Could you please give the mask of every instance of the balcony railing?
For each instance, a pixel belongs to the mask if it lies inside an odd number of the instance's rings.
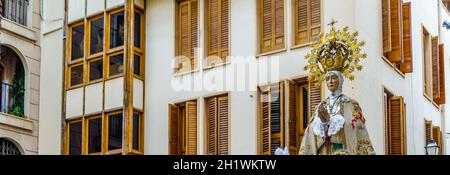
[[[27,25],[27,19],[29,3],[29,0],[0,0],[0,13],[3,17],[15,22],[23,25]]]
[[[9,84],[4,83],[0,83],[0,112],[7,113],[9,113],[12,109],[12,107],[14,103],[14,101],[12,97],[12,92],[13,86]]]

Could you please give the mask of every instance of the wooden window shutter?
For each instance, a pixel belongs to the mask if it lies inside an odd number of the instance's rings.
[[[392,62],[402,62],[403,60],[403,45],[402,38],[403,40],[402,33],[403,33],[402,28],[403,24],[402,23],[402,7],[401,0],[390,0],[390,4],[391,28],[391,52],[388,53],[388,59]]]
[[[217,118],[217,100],[216,98],[212,98],[207,101],[207,108],[208,106],[207,113],[207,140],[208,144],[207,145],[207,154],[212,155],[216,154],[217,152],[217,135],[216,131],[217,127],[216,128]]]
[[[186,153],[188,155],[196,155],[197,153],[197,104],[194,100],[190,102],[186,102],[186,140],[187,144]]]
[[[179,65],[179,72],[188,71],[196,69],[197,61],[195,55],[195,50],[198,46],[198,0],[187,0],[189,1],[184,1],[179,4],[178,21],[179,19],[178,28],[178,55],[187,57],[190,60],[176,60],[182,65]]]
[[[170,154],[173,155],[177,154],[180,152],[179,149],[179,139],[178,135],[179,129],[178,131],[179,123],[179,115],[178,110],[179,110],[177,106],[169,104],[169,113],[170,127],[169,134],[170,138],[169,143]]]
[[[426,119],[425,124],[425,144],[427,144],[430,139],[431,141],[432,137],[432,123],[431,121],[427,121]]]
[[[309,14],[308,16],[309,11],[308,0],[295,0],[295,15],[296,21],[295,19],[296,31],[295,35],[296,37],[295,44],[297,45],[304,44],[308,43],[310,41],[309,22]]]
[[[444,104],[446,103],[445,86],[445,67],[444,62],[445,64],[444,51],[444,44],[440,44],[439,47],[439,84],[439,97],[435,102],[438,104]]]
[[[230,0],[220,0],[221,3],[220,8],[220,52],[220,56],[225,62],[228,61],[227,58],[228,60],[227,56],[229,56],[229,30],[230,6]]]
[[[288,112],[289,118],[289,150],[291,155],[299,153],[298,152],[300,140],[299,142],[298,138],[298,132],[300,125],[298,120],[297,122],[297,109],[296,96],[297,98],[296,89],[296,83],[292,81],[289,81],[289,89],[288,102],[289,108]]]
[[[260,151],[262,155],[270,155],[270,108],[270,104],[269,89],[265,90],[260,92],[260,113],[261,117],[260,128],[260,135],[261,149]]]
[[[260,23],[261,42],[260,40],[261,47],[260,52],[262,53],[272,51],[278,49],[284,48],[284,38],[285,34],[284,29],[284,0],[261,0],[260,7]]]
[[[218,154],[221,155],[228,155],[229,153],[229,103],[228,96],[218,97]]]
[[[221,60],[213,60],[214,57],[209,58],[212,60],[206,60],[206,66],[214,66],[214,64],[218,64],[223,63],[227,61],[227,56],[229,56],[229,0],[208,0],[208,13],[207,20],[208,18],[207,29],[207,38],[208,52],[208,56],[216,56],[221,58]]]
[[[271,50],[273,46],[273,25],[272,20],[273,16],[272,9],[272,4],[273,0],[262,0],[261,9],[261,52],[266,52]]]
[[[270,93],[270,130],[271,134],[270,145],[271,154],[273,154],[278,147],[284,148],[284,123],[283,110],[284,83],[280,83],[278,84],[270,87]]]
[[[406,154],[406,146],[405,137],[406,139],[405,131],[404,104],[403,97],[393,96],[389,101],[389,110],[388,121],[387,121],[389,124],[388,128],[389,154],[392,155],[402,155]]]
[[[439,41],[438,37],[433,37],[432,40],[432,82],[433,100],[437,101],[436,100],[440,98],[440,91],[439,66],[439,48],[438,41]]]
[[[441,134],[440,127],[436,126],[434,126],[433,129],[433,138],[440,147],[439,150],[439,155],[443,154],[441,152],[442,145],[441,140]]]
[[[284,42],[285,35],[284,21],[284,0],[274,0],[274,4],[275,30],[274,47],[276,47],[271,49],[273,50],[285,48],[284,47],[285,40]]]
[[[319,37],[321,30],[321,25],[322,21],[321,16],[321,1],[323,0],[310,0],[311,16],[311,41],[315,41],[321,38],[319,38]]]
[[[412,45],[411,34],[412,36],[411,27],[411,4],[409,1],[408,3],[404,3],[402,7],[403,21],[402,20],[403,26],[403,49],[404,61],[400,66],[400,70],[404,73],[411,73],[413,69],[412,56]]]
[[[390,4],[390,0],[382,0],[382,20],[383,38],[383,53],[387,54],[388,53],[392,50],[391,47],[391,23]]]
[[[322,97],[321,88],[317,87],[316,87],[314,82],[310,82],[308,83],[309,97],[309,117],[308,121],[310,121],[311,120],[313,115],[315,111],[315,108],[321,103]]]

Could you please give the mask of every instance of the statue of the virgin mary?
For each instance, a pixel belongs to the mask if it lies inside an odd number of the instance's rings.
[[[366,43],[357,40],[358,33],[348,33],[348,26],[341,30],[336,30],[334,26],[335,22],[331,22],[332,30],[326,35],[321,34],[320,40],[312,45],[311,53],[306,56],[309,64],[304,69],[310,71],[309,80],[317,82],[315,86],[320,86],[323,81],[325,81],[328,89],[331,93],[328,97],[317,106],[304,135],[299,152],[300,155],[371,155],[375,154],[373,147],[366,128],[366,120],[363,115],[361,107],[356,101],[343,94],[342,89],[344,82],[344,78],[354,79],[353,71],[363,69],[360,60],[367,57],[366,53],[362,53],[361,47]]]

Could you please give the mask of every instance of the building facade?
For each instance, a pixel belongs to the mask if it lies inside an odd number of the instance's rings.
[[[39,152],[43,154],[214,154],[273,154],[277,147],[288,147],[292,155],[297,153],[303,134],[315,106],[330,94],[325,87],[317,88],[307,79],[308,73],[303,68],[308,62],[303,58],[310,50],[311,43],[319,39],[319,34],[330,29],[329,23],[334,19],[338,21],[337,27],[349,26],[350,30],[359,32],[359,38],[366,41],[365,51],[369,57],[363,61],[363,71],[356,74],[354,81],[345,81],[344,94],[358,101],[367,120],[367,127],[377,154],[425,154],[425,145],[433,138],[441,147],[440,154],[446,154],[449,146],[447,112],[449,60],[450,31],[442,27],[443,21],[450,20],[448,1],[434,0],[385,0],[369,1],[347,0],[115,0],[82,1],[78,0],[55,1],[43,0],[41,82],[56,82],[41,84],[41,95],[52,99],[41,99],[40,112]]]
[[[0,81],[1,85],[0,102],[0,155],[29,155],[38,154],[39,109],[40,100],[39,96],[40,84],[40,80],[41,44],[40,40],[41,24],[41,16],[40,0],[35,0],[31,1],[27,0],[0,0]]]

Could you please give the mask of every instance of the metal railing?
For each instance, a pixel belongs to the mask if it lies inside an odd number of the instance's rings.
[[[0,15],[10,20],[23,25],[27,25],[27,18],[29,6],[29,0],[0,0],[0,11]]]
[[[9,113],[11,110],[14,103],[14,101],[12,97],[12,92],[13,86],[9,84],[5,83],[0,83],[0,112],[7,113]]]

